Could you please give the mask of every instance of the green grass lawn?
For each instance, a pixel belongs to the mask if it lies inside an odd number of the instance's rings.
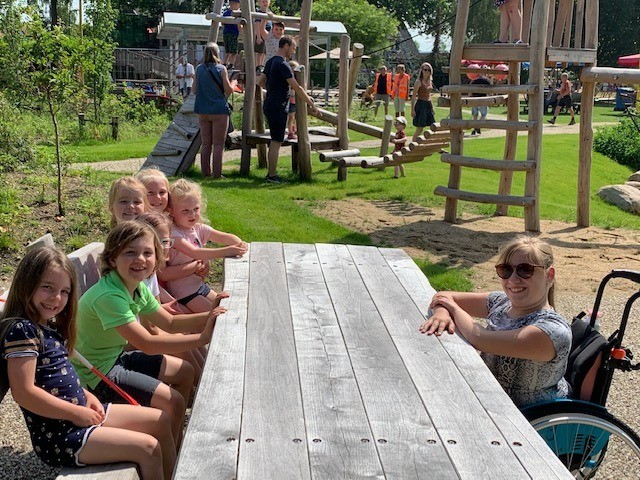
[[[158,134],[152,134],[138,138],[118,141],[99,142],[86,141],[81,143],[68,145],[63,146],[63,154],[73,163],[84,163],[115,160],[122,160],[130,158],[138,158],[147,157],[157,143],[159,137]],[[55,147],[48,145],[39,147],[48,155],[55,156]]]
[[[449,168],[434,155],[421,162],[406,165],[407,178],[395,180],[391,168],[385,172],[350,168],[347,182],[336,182],[337,170],[330,165],[317,162],[317,155],[313,156],[313,182],[298,182],[292,174],[287,149],[283,149],[279,172],[290,182],[280,186],[269,186],[264,184],[265,171],[254,168],[248,178],[238,177],[236,166],[226,166],[227,180],[213,182],[201,181],[209,197],[213,225],[218,225],[217,215],[221,208],[228,213],[224,228],[240,232],[249,239],[265,241],[284,238],[290,234],[293,241],[322,241],[358,243],[357,239],[339,229],[335,230],[322,223],[311,223],[307,207],[322,201],[355,197],[373,200],[397,200],[425,206],[444,206],[444,198],[433,195],[434,187],[448,183]],[[575,223],[576,210],[578,150],[578,135],[546,135],[543,141],[543,158],[541,168],[541,218]],[[632,171],[594,152],[592,170],[591,221],[593,225],[606,228],[624,227],[640,229],[640,217],[625,212],[600,200],[596,193],[601,186],[616,183],[623,183]],[[463,169],[461,189],[479,192],[496,193],[500,173],[481,170]],[[505,138],[487,138],[465,143],[465,155],[499,159],[502,155]],[[491,216],[496,206],[459,202],[460,210]],[[521,196],[524,191],[524,173],[515,172],[512,193]],[[526,145],[521,138],[517,151],[517,159],[523,159]],[[523,208],[511,207],[508,214],[519,217],[523,215]],[[361,153],[376,155],[375,148]],[[227,205],[234,206],[232,212]]]

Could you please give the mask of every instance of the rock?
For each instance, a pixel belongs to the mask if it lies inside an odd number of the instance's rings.
[[[624,183],[627,185],[631,186],[640,190],[640,181],[628,181]]]
[[[602,187],[598,191],[598,195],[605,201],[617,206],[625,211],[637,214],[640,214],[640,190],[630,185],[610,185]]]
[[[637,171],[629,176],[628,180],[631,181],[640,181],[640,171]]]

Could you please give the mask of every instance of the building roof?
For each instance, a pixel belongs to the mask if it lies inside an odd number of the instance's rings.
[[[201,41],[206,42],[208,38],[211,21],[206,19],[205,14],[197,14],[173,12],[164,12],[161,20],[157,28],[157,38],[160,39],[176,40],[180,39],[190,41]],[[311,39],[324,38],[328,36],[347,34],[347,30],[341,22],[331,21],[312,21],[310,23],[310,27],[315,27],[316,31],[310,36]],[[297,31],[293,27],[286,30]]]

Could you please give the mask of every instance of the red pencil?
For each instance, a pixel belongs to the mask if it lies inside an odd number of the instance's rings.
[[[114,390],[121,396],[129,403],[136,406],[141,406],[138,402],[126,392],[96,368],[83,356],[78,352],[74,350],[72,357],[75,358],[82,363],[85,367],[90,369],[90,370],[104,381],[108,386]]]

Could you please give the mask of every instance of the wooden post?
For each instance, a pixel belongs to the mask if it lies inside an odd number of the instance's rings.
[[[349,77],[349,63],[348,58],[350,46],[350,37],[342,34],[341,41],[339,67],[339,87],[338,110],[338,116],[337,135],[339,142],[340,149],[345,150],[349,148],[348,123],[349,104],[348,99]]]
[[[585,6],[585,0],[577,0],[576,9],[576,16],[575,33],[574,48],[578,49],[582,49],[583,39],[584,20]]]
[[[247,22],[243,29],[243,37],[245,53],[245,80],[242,125],[240,175],[249,176],[251,159],[251,148],[246,139],[246,135],[250,134],[252,130],[253,111],[255,99],[256,71],[255,56],[253,52],[254,35],[253,30],[253,24],[250,13],[254,10],[254,3],[249,0],[241,0],[241,10]]]
[[[218,42],[219,25],[219,21],[212,21],[209,32],[208,39],[209,42]],[[221,14],[223,4],[223,0],[215,0],[213,7],[213,13],[217,14]],[[226,56],[226,44],[225,46],[225,58]],[[251,45],[251,52],[253,48],[253,45]],[[244,51],[247,51],[246,46]]]
[[[535,126],[528,136],[527,151],[527,161],[534,161],[537,167],[531,172],[526,172],[525,187],[525,196],[534,197],[534,205],[524,207],[525,225],[525,230],[536,232],[540,230],[539,211],[539,191],[542,151],[542,141],[543,129],[542,125],[544,109],[544,94],[543,89],[547,31],[546,27],[549,16],[549,6],[550,0],[539,0],[535,2],[532,18],[532,24],[530,46],[530,71],[529,84],[539,86],[538,92],[529,95],[529,120],[535,122]]]
[[[530,34],[531,28],[531,18],[532,14],[533,0],[523,0],[523,20],[522,41],[525,43],[529,43]]]
[[[79,128],[80,136],[82,137],[84,134],[84,129],[86,121],[85,114],[86,113],[78,113]]]
[[[262,88],[258,85],[256,85],[255,94],[255,131],[260,134],[265,133],[265,128],[263,108],[264,92]],[[267,168],[267,145],[260,143],[256,146],[258,159],[258,168]]]
[[[308,124],[307,104],[301,97],[297,96],[296,101],[296,106],[297,138],[297,162],[299,174],[301,180],[311,180],[312,173],[311,160],[311,145],[309,137]],[[299,66],[294,73],[296,81],[303,86],[306,83],[304,66]]]
[[[459,0],[458,4],[450,57],[450,74],[449,79],[452,84],[461,84],[461,78],[460,71],[466,34],[470,0]],[[463,130],[456,128],[451,130],[451,142],[450,153],[456,155],[462,155],[463,151]],[[450,119],[462,119],[461,93],[452,93],[450,97]],[[445,207],[445,221],[451,223],[455,223],[457,216],[457,198],[447,197]],[[453,164],[450,167],[448,187],[458,190],[460,185],[461,171],[461,167]]]
[[[114,116],[113,115],[111,124],[112,128],[112,139],[114,140],[118,140],[119,130],[119,118],[118,116]]]
[[[349,79],[348,98],[348,102],[349,108],[351,107],[357,80],[358,75],[362,61],[362,57],[364,50],[364,46],[360,43],[353,43],[352,57],[349,68]]]
[[[308,115],[306,103],[297,96],[296,100],[297,142],[297,161],[301,180],[311,180],[312,171],[311,162],[311,147],[308,130]],[[296,80],[306,92],[307,86],[307,72],[309,68],[309,34],[312,4],[312,0],[303,0],[300,12],[300,36],[298,48],[298,60],[301,67],[295,73]]]
[[[595,81],[583,82],[581,101],[579,155],[577,197],[577,226],[586,227],[590,225],[590,183],[592,156],[593,136],[592,121],[595,90]],[[586,1],[585,16],[585,48],[597,48],[599,4],[598,0]]]
[[[518,133],[516,130],[510,129],[506,131],[505,147],[503,160],[507,161],[511,161],[515,160],[516,149],[517,145]],[[508,94],[507,107],[507,121],[519,121],[519,94],[515,93]],[[501,195],[510,195],[513,177],[513,171],[502,171],[500,181],[498,192]],[[513,61],[508,64],[509,71],[508,76],[508,84],[513,85],[520,85],[520,62]],[[508,205],[497,205],[495,215],[508,215]]]

